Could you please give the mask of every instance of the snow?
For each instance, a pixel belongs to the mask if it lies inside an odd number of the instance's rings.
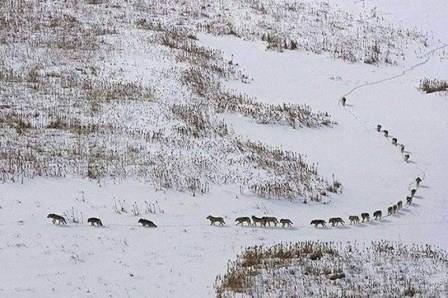
[[[0,297],[52,297],[64,295],[71,297],[213,297],[215,277],[225,271],[227,261],[249,245],[308,240],[345,241],[397,240],[406,243],[427,243],[448,249],[448,236],[445,230],[448,222],[447,194],[446,187],[448,163],[448,102],[446,96],[438,94],[426,95],[417,90],[419,81],[425,77],[448,78],[447,61],[441,59],[448,36],[446,31],[448,7],[444,1],[415,1],[404,10],[402,1],[345,1],[337,1],[339,6],[356,11],[362,4],[381,7],[379,13],[390,20],[431,31],[440,41],[415,57],[407,59],[405,65],[395,66],[353,64],[306,52],[288,51],[281,53],[265,50],[265,44],[258,41],[245,41],[232,37],[199,36],[200,43],[221,50],[247,73],[251,79],[249,84],[229,80],[224,84],[229,88],[244,92],[268,103],[306,103],[316,110],[327,111],[338,124],[334,128],[294,129],[285,126],[263,125],[244,117],[233,114],[221,115],[237,134],[306,155],[308,161],[318,163],[319,173],[327,178],[334,174],[343,184],[343,194],[333,195],[328,204],[304,203],[294,201],[261,199],[249,194],[241,194],[237,185],[211,186],[209,194],[196,196],[172,190],[155,191],[151,184],[133,180],[119,181],[104,179],[101,183],[79,178],[38,178],[19,184],[8,183],[0,185]],[[425,178],[411,206],[406,206],[398,214],[365,224],[324,229],[316,229],[308,224],[314,218],[343,217],[382,209],[384,213],[388,206],[406,198],[417,175]],[[238,227],[233,224],[234,217],[266,214],[291,219],[295,225],[294,229]],[[49,212],[62,213],[72,208],[83,215],[84,223],[57,227],[45,218]],[[411,152],[411,163],[404,162],[401,154],[391,141],[375,131],[376,124],[381,124]],[[130,214],[131,205],[136,202],[143,213],[145,201],[157,202],[164,213],[135,216]],[[136,66],[128,78],[138,78],[146,71],[139,53],[131,53],[127,61]],[[205,217],[210,214],[225,217],[226,227],[210,227]],[[119,215],[113,209],[113,199],[126,201],[129,213]],[[155,229],[143,228],[136,223],[140,217],[148,218],[159,226]],[[100,217],[106,227],[96,228],[86,225],[87,217]],[[338,100],[347,93],[348,106],[342,107]]]

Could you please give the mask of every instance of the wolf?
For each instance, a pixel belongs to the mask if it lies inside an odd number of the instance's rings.
[[[377,126],[377,132],[381,132],[381,129],[382,127],[379,123]]]
[[[365,221],[368,222],[369,222],[370,218],[369,213],[362,213],[361,215],[363,224]]]
[[[411,197],[415,197],[414,196],[416,193],[416,189],[412,189],[411,192]]]
[[[388,130],[383,130],[384,136],[387,137],[388,137],[389,133]]]
[[[375,220],[381,219],[382,215],[382,211],[380,210],[378,210],[374,212],[373,215],[375,218]]]
[[[138,222],[140,225],[141,223],[143,227],[156,227],[158,226],[151,221],[143,218],[140,218]]]
[[[402,201],[401,200],[397,202],[397,205],[399,211],[402,207]]]
[[[400,146],[400,152],[403,153],[404,153],[405,147],[404,143],[403,145],[402,143]]]
[[[221,225],[222,227],[225,223],[225,222],[223,218],[224,217],[215,217],[211,215],[210,215],[206,217],[210,222],[210,225],[215,225],[215,223],[217,223]]]
[[[393,213],[397,213],[398,209],[398,206],[397,205],[393,205]]]
[[[344,225],[345,222],[344,222],[342,218],[338,217],[333,217],[335,218],[330,218],[328,222],[333,226],[333,227],[338,225],[339,224]]]
[[[62,216],[56,214],[50,213],[52,214],[48,214],[47,218],[48,218],[52,219],[52,223],[54,224],[58,223],[56,224],[67,224],[65,218]]]
[[[278,222],[277,218],[275,217],[265,217],[267,216],[261,218],[264,220],[264,226],[268,225],[271,226],[271,222],[274,226],[277,226]]]
[[[393,207],[391,206],[389,207],[388,208],[388,214],[389,216],[393,214]]]
[[[408,162],[410,157],[410,155],[409,154],[405,154],[404,157],[403,156],[405,162]]]
[[[99,218],[91,217],[92,218],[88,218],[87,222],[91,224],[93,226],[103,226],[103,225],[100,219]]]
[[[251,218],[252,218],[253,225],[256,226],[258,222],[261,225],[259,226],[264,226],[265,224],[265,220],[264,222],[263,218],[257,217],[253,215]]]
[[[410,196],[409,195],[406,199],[407,204],[410,205],[412,204],[412,197]]]
[[[396,139],[398,138],[392,138],[392,143],[393,145],[397,145],[398,140]]]
[[[351,216],[349,216],[350,225],[351,224],[358,224],[360,221],[359,216],[355,215]]]
[[[282,224],[282,227],[289,226],[287,227],[292,227],[293,224],[291,220],[289,219],[282,218],[279,222]]]
[[[419,177],[417,177],[416,180],[416,186],[419,187],[419,186],[422,181],[423,180]]]
[[[318,225],[322,225],[320,226],[325,227],[326,225],[326,224],[325,220],[319,219],[316,219],[312,220],[310,224],[315,226],[317,229]]]
[[[235,219],[236,225],[244,225],[244,223],[248,223],[246,224],[251,225],[251,221],[250,217],[239,217]]]

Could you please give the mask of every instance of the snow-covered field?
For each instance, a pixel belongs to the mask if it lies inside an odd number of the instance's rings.
[[[228,112],[212,116],[224,120],[232,134],[305,155],[307,163],[316,163],[319,175],[330,180],[333,174],[343,184],[343,191],[323,198],[324,204],[310,201],[260,198],[243,188],[239,181],[249,178],[257,182],[262,174],[251,168],[236,165],[228,169],[228,160],[222,162],[224,148],[218,146],[229,145],[228,139],[217,138],[211,143],[219,147],[206,151],[208,145],[194,143],[189,150],[198,150],[215,163],[199,181],[207,181],[208,193],[192,195],[190,191],[183,192],[164,188],[156,191],[151,177],[129,178],[102,178],[98,181],[77,177],[24,179],[23,183],[3,183],[0,188],[0,297],[180,297],[210,297],[215,295],[214,283],[216,276],[225,272],[227,262],[249,245],[273,245],[280,242],[310,240],[367,242],[384,239],[408,243],[429,244],[448,249],[448,210],[446,182],[448,178],[448,97],[441,93],[425,94],[418,90],[420,80],[427,78],[448,79],[448,37],[446,32],[448,7],[444,0],[415,1],[404,9],[400,1],[343,1],[329,4],[357,13],[377,7],[375,12],[388,21],[427,32],[433,41],[427,47],[415,46],[403,47],[407,57],[397,65],[382,64],[348,63],[325,53],[319,55],[308,51],[267,51],[265,43],[259,40],[249,41],[232,36],[215,36],[202,33],[197,35],[200,45],[223,51],[225,59],[231,60],[249,78],[247,83],[228,78],[223,87],[245,93],[261,102],[272,104],[293,103],[309,105],[314,111],[328,112],[337,124],[331,127],[293,129],[285,125],[261,124],[251,118]],[[147,74],[158,67],[164,69],[163,82],[172,83],[177,74],[186,65],[170,66],[171,61],[158,61],[157,57],[168,57],[164,51],[144,50],[136,32],[129,31],[128,39],[133,51],[112,51],[109,56],[101,51],[104,73],[133,80],[149,81],[156,85],[158,72]],[[383,213],[400,199],[404,202],[404,208],[396,214],[370,223],[318,230],[308,224],[315,218],[343,217],[347,221],[348,216],[381,209]],[[124,110],[117,114],[111,109],[102,114],[103,120],[122,118],[128,127],[149,125],[155,129],[171,124],[163,102],[156,108],[136,104],[132,106],[143,111],[137,121],[134,114]],[[290,219],[295,223],[292,229],[234,226],[236,216],[269,215]],[[187,104],[190,94],[175,83],[157,89],[167,100]],[[52,212],[74,216],[83,221],[62,226],[53,225],[45,217]],[[411,206],[406,205],[406,200],[417,176],[424,178]],[[182,157],[191,153],[182,151],[171,156],[179,156],[179,175],[198,173],[188,169],[191,161],[182,167]],[[398,148],[390,143],[393,136],[399,140],[410,154],[410,162],[405,162]],[[209,214],[225,217],[225,227],[211,227],[206,219]],[[159,226],[155,229],[143,228],[136,223],[140,217],[151,219]],[[242,178],[227,184],[214,177],[227,172]],[[85,223],[90,216],[102,218],[105,227],[93,228]],[[392,135],[387,139],[375,130],[378,123]],[[156,122],[150,115],[153,111],[162,113]],[[121,146],[126,147],[128,140],[117,136]],[[121,204],[127,212],[116,212],[115,205]],[[339,101],[343,95],[348,99],[344,108]],[[159,151],[168,154],[172,146]],[[5,141],[11,135],[1,134]],[[160,150],[156,143],[151,150]]]

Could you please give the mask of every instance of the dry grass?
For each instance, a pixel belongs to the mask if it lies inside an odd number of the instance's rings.
[[[374,297],[442,297],[447,288],[448,257],[447,253],[429,246],[406,245],[384,241],[370,243],[372,245],[312,242],[284,243],[269,247],[256,246],[248,248],[233,261],[229,261],[227,271],[224,275],[217,277],[215,286],[217,297],[252,297],[256,296],[271,297],[364,297],[368,295]]]
[[[221,86],[221,79],[244,79],[244,74],[234,65],[225,60],[220,52],[200,46],[196,36],[198,29],[192,16],[187,22],[176,22],[170,14],[179,8],[166,10],[166,2],[148,6],[148,2],[92,1],[6,1],[0,5],[0,55],[4,58],[0,63],[0,100],[0,181],[20,182],[38,176],[52,177],[79,176],[99,180],[104,178],[121,179],[136,177],[152,183],[156,189],[172,188],[190,192],[194,195],[207,192],[211,184],[238,184],[243,192],[252,192],[267,198],[286,198],[305,199],[310,196],[314,197],[330,185],[318,173],[316,167],[305,162],[300,155],[240,139],[219,116],[221,112],[239,113],[262,123],[295,127],[318,127],[333,123],[325,113],[311,111],[309,107],[300,105],[267,105],[241,94],[233,94]],[[152,61],[144,71],[145,78],[135,77],[135,66],[127,64],[113,65],[134,56],[134,51]],[[36,11],[43,12],[36,17]]]
[[[439,92],[448,91],[448,81],[445,80],[429,79],[426,78],[420,81],[419,89],[428,94],[436,92]]]

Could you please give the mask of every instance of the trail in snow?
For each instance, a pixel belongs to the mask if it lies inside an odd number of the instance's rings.
[[[246,68],[252,70],[256,84],[239,86],[235,84],[228,85],[244,92],[251,93],[256,96],[262,96],[268,99],[282,97],[295,99],[299,93],[302,97],[307,97],[304,92],[313,87],[312,82],[303,87],[301,85],[297,86],[297,81],[293,78],[301,78],[305,75],[299,69],[308,69],[307,61],[314,59],[312,56],[309,60],[303,60],[299,53],[298,58],[291,53],[286,53],[281,56],[274,57],[273,53],[262,51],[258,52],[254,55],[252,51],[258,48],[242,42],[229,40],[229,43],[223,39],[216,39],[202,36],[201,40],[205,40],[205,44],[213,47],[217,47],[229,54],[236,55],[239,61]],[[444,44],[436,48],[432,49],[418,57],[419,59],[423,58],[425,59],[405,69],[398,74],[388,76],[353,87],[347,92],[343,96],[351,94],[358,90],[390,81],[403,77],[414,70],[428,63],[432,58],[434,53],[448,46],[448,44]],[[382,196],[392,198],[391,201],[386,202],[382,207],[389,206],[394,197],[399,198],[395,194],[397,188],[406,189],[408,192],[411,188],[415,188],[415,182],[409,183],[408,179],[402,181],[398,185],[390,181],[382,181],[385,179],[379,179],[376,183],[376,187],[374,196],[377,198]],[[304,152],[302,148],[309,149],[305,139],[309,137],[308,132],[302,131],[300,133],[301,142],[299,143],[285,139],[280,137],[279,133],[283,133],[283,129],[272,128],[275,143],[282,143],[290,150],[296,150]],[[408,226],[417,227],[421,225],[434,225],[446,222],[441,220],[430,221],[419,221],[419,217],[415,218],[411,217],[399,223],[382,222],[392,226]],[[426,171],[413,162],[407,163],[417,169],[414,174],[408,169],[403,171],[404,167],[400,166],[401,169],[396,173],[404,177],[411,176],[413,180],[417,175],[424,179],[426,178]],[[354,109],[347,107],[343,111],[348,113],[368,131],[374,131],[375,127],[367,121],[363,120]],[[271,128],[264,126],[262,133],[254,133],[255,130],[246,128],[242,130],[243,135],[248,135],[252,138],[259,139],[259,138],[268,139]],[[365,132],[366,139],[372,139],[368,143],[371,153],[384,151],[384,146],[378,147],[382,142],[378,143],[378,138],[375,140],[370,132]],[[263,70],[269,68],[272,72],[286,73],[284,81],[279,79],[272,81],[264,76]],[[331,66],[323,72],[334,74],[335,71],[353,71],[348,66],[343,68],[336,62],[330,62],[335,66],[333,70]],[[365,167],[359,163],[359,156],[353,156],[355,147],[351,147],[348,159],[353,159],[350,163],[359,168]],[[369,198],[369,190],[362,187],[356,187],[358,190],[354,196],[360,198]],[[335,211],[346,215],[348,209],[354,211],[353,214],[357,214],[355,206],[350,206]],[[341,133],[339,137],[344,137],[350,135],[351,139],[356,139],[351,128],[348,130],[344,128],[345,133]],[[324,149],[319,157],[325,156],[334,156],[333,160],[339,158],[333,155],[337,149],[333,149],[329,155]],[[315,228],[303,224],[294,226],[297,228],[303,228],[303,230],[314,230]],[[383,175],[384,170],[379,171],[379,168],[375,168],[373,172],[379,176]],[[378,161],[378,153],[370,155],[371,162],[375,163],[375,157]],[[239,119],[234,126],[241,128],[245,123]],[[321,144],[316,144],[317,145],[307,152],[315,154],[315,152]],[[384,200],[378,199],[377,206],[374,206],[375,210],[384,208],[379,208]],[[415,204],[415,199],[411,207],[416,207],[416,213],[419,213],[418,208],[420,204]],[[291,61],[284,64],[281,64],[286,57],[290,57]],[[385,187],[385,193],[379,194],[377,190]],[[314,100],[319,93],[309,93]],[[369,71],[367,67],[360,67],[360,71]],[[403,165],[404,161],[400,160],[394,165]],[[329,134],[323,131],[323,136],[330,138]],[[358,184],[352,180],[349,187],[353,188],[353,184]],[[347,156],[343,155],[342,159],[347,163]],[[392,155],[392,158],[387,157],[387,160],[397,160]],[[387,162],[386,171],[390,167],[391,163]],[[236,51],[236,47],[231,43],[238,44],[238,51]],[[327,106],[323,105],[325,109],[334,109]],[[322,217],[321,214],[316,213],[314,216]],[[259,61],[263,61],[263,65],[260,66]],[[316,78],[322,73],[317,72]],[[311,141],[315,141],[315,138],[310,137]],[[290,81],[294,81],[294,84],[289,84]],[[389,150],[385,150],[388,151],[387,155],[391,155]],[[389,215],[384,215],[383,218],[389,217]],[[366,147],[361,149],[364,153]],[[391,215],[390,218],[399,217]],[[293,91],[283,92],[288,89]],[[386,156],[381,156],[382,161]],[[352,199],[352,194],[347,197]],[[327,138],[325,142],[331,142]],[[355,144],[354,143],[350,143],[350,147]],[[349,177],[354,178],[353,173]],[[390,173],[396,172],[391,169]],[[334,102],[333,99],[327,102]],[[340,172],[340,168],[335,170]],[[358,191],[363,188],[363,192]],[[351,121],[350,125],[355,124]],[[266,88],[267,85],[272,88]],[[370,146],[376,144],[373,148]],[[363,172],[357,170],[354,172]],[[235,121],[233,117],[231,121]],[[405,172],[404,176],[401,172]],[[312,72],[313,76],[316,73]],[[301,224],[304,221],[300,220]],[[368,225],[372,227],[375,225]]]
[[[442,49],[448,47],[448,44],[444,44],[439,47],[431,50],[419,56],[418,58],[422,58],[426,56],[428,56],[425,60],[414,65],[404,70],[399,74],[385,78],[380,80],[364,83],[351,89],[351,90],[344,94],[343,97],[345,97],[351,94],[357,90],[365,87],[379,84],[399,78],[404,76],[408,73],[421,66],[427,63],[431,59],[433,54],[437,51]]]
[[[410,67],[404,70],[399,74],[384,78],[380,80],[364,83],[360,85],[356,86],[343,95],[341,97],[346,97],[349,95],[362,88],[380,84],[386,82],[402,77],[419,67],[424,65],[429,62],[432,57],[434,53],[447,47],[448,47],[448,44],[445,43],[440,46],[436,48],[430,50],[423,54],[417,57],[420,58],[427,57],[425,60],[413,65]],[[359,116],[354,112],[344,106],[344,109],[356,119],[365,129],[370,130],[374,124],[367,121],[361,120]],[[420,167],[415,164],[414,165],[415,168],[420,171],[423,181],[426,177],[426,171]],[[408,190],[412,187],[413,183],[408,184]],[[349,107],[349,105],[346,106]]]

